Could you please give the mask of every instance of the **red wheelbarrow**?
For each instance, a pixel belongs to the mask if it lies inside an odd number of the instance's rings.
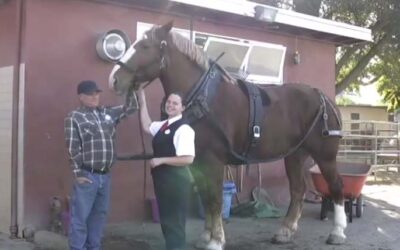
[[[348,216],[349,222],[352,222],[353,214],[353,205],[356,208],[355,213],[357,217],[361,217],[363,212],[363,201],[361,193],[363,187],[370,172],[371,166],[366,164],[337,162],[337,168],[339,173],[342,178],[343,182],[343,190],[345,201],[345,210]],[[318,166],[316,165],[309,170],[315,187],[318,192],[322,195],[322,201],[321,206],[320,219],[323,220],[327,218],[327,212],[333,208],[333,204],[328,186],[320,171]]]

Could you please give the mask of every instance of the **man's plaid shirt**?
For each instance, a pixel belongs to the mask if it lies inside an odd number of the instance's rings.
[[[87,168],[92,168],[98,170],[103,170],[111,167],[116,160],[115,139],[115,126],[127,115],[132,113],[138,109],[137,97],[133,93],[128,105],[123,105],[112,107],[100,107],[95,109],[82,106],[76,110],[72,111],[65,119],[65,138],[70,158],[70,164],[76,176],[84,176],[84,174],[80,169],[84,166]]]

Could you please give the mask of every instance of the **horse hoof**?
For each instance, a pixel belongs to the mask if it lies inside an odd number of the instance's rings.
[[[288,237],[283,235],[276,234],[271,240],[271,243],[276,244],[286,244],[291,242],[291,238]]]
[[[208,244],[208,242],[202,241],[201,240],[199,241],[195,244],[195,248],[198,249],[206,249],[206,248]]]
[[[275,244],[286,244],[292,241],[292,238],[293,232],[289,229],[285,227],[283,227],[275,234],[271,240],[272,243]]]
[[[211,240],[211,233],[209,231],[205,230],[205,232],[204,230],[200,236],[199,240],[196,242],[195,247],[195,248],[200,249],[206,249],[207,247],[207,246]]]
[[[333,234],[330,234],[326,242],[327,244],[332,245],[341,245],[345,243],[345,237]]]
[[[208,244],[206,248],[206,250],[223,250],[224,248],[224,244],[222,243],[220,243],[214,240],[211,240]]]

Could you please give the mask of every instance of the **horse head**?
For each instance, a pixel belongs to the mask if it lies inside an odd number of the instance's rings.
[[[160,27],[155,27],[147,31],[141,39],[134,42],[121,59],[117,62],[109,76],[109,86],[117,92],[115,93],[122,94],[131,89],[137,89],[143,84],[152,81],[160,76],[160,72],[165,66],[165,58],[166,48],[169,37],[168,35],[172,27],[173,23],[172,21]]]

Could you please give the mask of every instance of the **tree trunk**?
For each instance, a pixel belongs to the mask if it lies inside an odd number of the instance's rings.
[[[390,38],[391,40],[391,33],[389,32],[384,35],[381,40],[380,40],[373,46],[372,47],[365,56],[361,58],[361,59],[346,77],[336,84],[336,95],[340,94],[343,91],[353,82],[355,81],[357,77],[358,77],[368,64],[373,57],[377,54],[378,54],[382,47],[387,43]]]

